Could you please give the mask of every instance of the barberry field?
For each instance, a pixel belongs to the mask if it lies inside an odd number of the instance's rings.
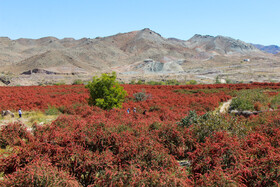
[[[0,110],[17,111],[20,107],[24,113],[28,111],[48,111],[54,108],[58,113],[58,118],[51,123],[41,124],[34,123],[31,128],[20,121],[0,126],[0,186],[7,186],[227,186],[280,186],[280,83],[254,83],[252,84],[225,84],[203,85],[165,86],[133,85],[122,85],[128,94],[121,109],[104,110],[88,105],[89,91],[82,85],[41,86],[19,87],[0,87]],[[221,104],[232,99],[234,109],[258,110],[256,114],[244,117],[227,113],[222,115],[218,109]],[[130,113],[126,112],[130,107]]]

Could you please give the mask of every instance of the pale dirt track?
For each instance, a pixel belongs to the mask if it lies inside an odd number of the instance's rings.
[[[225,114],[223,113],[227,113],[229,108],[232,101],[232,99],[231,99],[226,102],[224,102],[222,106],[221,106],[219,111],[221,112],[219,113]]]

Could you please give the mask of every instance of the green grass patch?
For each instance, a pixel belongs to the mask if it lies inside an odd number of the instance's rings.
[[[265,110],[271,108],[277,108],[277,107],[280,103],[280,99],[279,94],[273,95],[271,96],[267,93],[272,91],[265,89],[250,89],[246,90],[241,90],[235,93],[237,97],[233,98],[230,108],[233,110],[237,110],[241,111],[248,110],[254,111],[252,110]]]
[[[45,114],[48,115],[59,115],[60,113],[59,109],[54,106],[48,106],[48,109],[45,110]]]
[[[271,106],[271,108],[276,109],[280,109],[280,95],[278,92],[278,94],[274,96],[271,100],[270,104]]]

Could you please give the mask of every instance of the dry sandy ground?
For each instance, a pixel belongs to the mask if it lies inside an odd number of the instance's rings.
[[[17,113],[13,119],[11,116],[0,117],[0,127],[4,125],[6,125],[10,123],[21,123],[27,126],[28,130],[31,130],[31,128],[34,123],[41,124],[48,124],[55,120],[58,116],[59,115],[45,115],[44,113],[36,111],[28,111],[30,112],[25,112],[21,118],[19,118]]]
[[[230,105],[232,101],[232,99],[231,99],[226,102],[224,102],[220,108],[220,113],[224,114],[228,112]]]

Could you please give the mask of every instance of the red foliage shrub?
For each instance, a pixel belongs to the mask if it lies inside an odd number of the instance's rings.
[[[8,145],[13,146],[17,145],[16,146],[24,145],[25,143],[25,141],[29,141],[33,139],[33,137],[30,132],[28,132],[26,127],[23,124],[19,123],[10,123],[12,124],[5,125],[1,127],[0,132],[0,142],[1,148],[5,148]]]
[[[192,165],[192,172],[195,180],[195,184],[200,185],[233,185],[256,186],[272,186],[280,183],[280,146],[279,142],[280,138],[279,122],[280,112],[276,113],[266,113],[266,119],[273,118],[265,123],[255,127],[255,129],[244,138],[240,138],[230,135],[225,132],[218,132],[206,139],[206,142],[199,144],[194,152],[190,153],[190,157]],[[263,117],[260,115],[260,123],[263,123]],[[257,124],[258,117],[253,118]]]
[[[197,185],[215,185],[217,181],[224,179],[228,182],[232,180],[239,183],[241,178],[240,170],[243,166],[241,162],[246,156],[245,152],[241,148],[240,142],[237,137],[231,136],[225,132],[217,132],[210,137],[206,139],[205,143],[201,143],[193,153],[190,153],[190,157],[192,165],[192,171]],[[212,176],[211,178],[216,179],[213,181],[209,181],[208,176]]]
[[[101,175],[94,185],[89,185],[92,186],[112,186],[110,185],[117,186],[163,186],[161,187],[168,186],[192,186],[192,180],[188,179],[188,175],[181,169],[179,169],[173,172],[165,171],[143,170],[142,170],[136,166],[132,165],[131,166],[128,170],[113,170],[107,169],[105,173],[106,174]]]
[[[27,185],[47,184],[55,186],[63,185],[74,186],[185,186],[193,185],[212,186],[234,185],[239,186],[271,186],[280,183],[279,171],[280,139],[280,112],[269,112],[248,118],[236,117],[234,123],[229,121],[235,117],[225,116],[226,121],[214,117],[215,129],[209,124],[204,125],[208,133],[204,133],[202,123],[199,130],[179,126],[175,124],[188,114],[190,110],[195,110],[199,116],[219,106],[219,103],[229,99],[228,90],[233,90],[263,88],[280,89],[280,84],[271,84],[256,83],[252,84],[165,86],[123,85],[128,93],[127,101],[123,104],[124,108],[107,111],[86,105],[88,96],[87,90],[82,86],[16,87],[0,87],[0,109],[17,108],[21,106],[24,110],[39,109],[45,109],[50,105],[58,107],[63,114],[50,124],[33,126],[32,135],[22,124],[13,124],[0,128],[0,140],[3,148],[8,145],[11,147],[10,152],[0,155],[0,170],[4,175],[3,185],[10,185],[9,180],[16,184],[20,182]],[[153,97],[142,102],[134,102],[133,95],[143,89]],[[208,91],[191,94],[185,94],[173,91],[179,89],[193,90],[198,89],[207,89]],[[243,133],[241,137],[237,133],[236,127],[251,129],[251,133]],[[176,159],[184,159],[192,166],[180,166]],[[127,114],[126,108],[137,108],[136,113]],[[218,132],[220,125],[224,125],[228,131]],[[61,183],[51,183],[50,179],[60,181]],[[195,138],[202,136],[204,141],[199,141]],[[239,122],[237,126],[230,126]],[[245,128],[243,124],[251,126]],[[144,109],[148,112],[143,114]]]
[[[247,136],[247,138],[243,145],[249,159],[246,160],[245,163],[247,167],[243,172],[244,184],[252,186],[274,186],[277,182],[280,183],[280,146],[275,147],[271,145],[270,141],[270,137],[267,137],[262,133],[255,132]],[[275,135],[277,136],[279,141],[279,134]],[[273,139],[276,137],[272,137]]]
[[[155,132],[152,133],[157,134],[158,138],[158,141],[162,144],[169,150],[169,154],[173,155],[178,159],[184,159],[188,157],[188,152],[192,152],[196,147],[196,141],[192,134],[192,133],[189,129],[185,128],[181,128],[179,129],[177,125],[173,125],[169,124],[171,125],[164,125]]]
[[[67,172],[59,170],[48,162],[40,160],[37,160],[29,164],[24,168],[20,169],[13,173],[9,175],[6,175],[3,180],[0,180],[0,185],[3,186],[47,186],[68,187],[76,187],[81,186],[75,178],[70,176]]]
[[[260,102],[256,102],[254,105],[254,109],[257,111],[261,111],[262,105]]]
[[[86,103],[88,98],[88,93],[84,86],[80,85],[62,85],[58,86],[36,86],[14,87],[0,87],[0,110],[18,110],[18,108],[22,108],[23,110],[46,109],[50,106],[70,106],[76,103]]]

